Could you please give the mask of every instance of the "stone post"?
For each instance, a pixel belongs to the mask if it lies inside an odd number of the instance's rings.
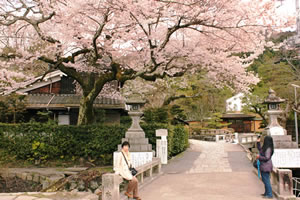
[[[108,173],[110,174],[106,174],[102,175],[102,200],[118,200],[120,199],[120,195],[119,186],[120,184],[123,180],[119,175],[115,174]]]
[[[235,137],[234,141],[236,142],[234,143],[239,143],[238,133],[234,133]]]
[[[216,142],[219,142],[219,135],[216,135]]]
[[[279,179],[278,190],[280,195],[287,196],[292,196],[293,194],[293,184],[292,175],[292,171],[288,169],[278,169],[278,175]]]
[[[161,137],[161,139],[157,139],[156,143],[157,145],[157,158],[158,156],[161,160],[162,165],[163,164],[167,164],[168,162],[168,141],[167,143],[168,130],[166,129],[158,129],[160,130],[156,130],[156,135],[157,137]]]
[[[296,200],[296,198],[294,194],[293,193],[293,188],[292,171],[288,169],[276,169],[276,171],[273,171],[272,175],[272,179],[273,191],[279,200]]]

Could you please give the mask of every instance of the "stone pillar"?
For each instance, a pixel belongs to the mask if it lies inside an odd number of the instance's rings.
[[[239,143],[238,133],[234,133],[235,137],[234,141],[235,143]]]
[[[168,162],[168,141],[167,143],[168,130],[166,129],[158,129],[160,130],[156,130],[156,135],[157,137],[161,137],[161,139],[157,139],[156,143],[157,145],[157,157],[161,159],[161,163],[163,164],[167,164]]]
[[[296,200],[296,198],[294,194],[293,193],[293,188],[292,171],[288,169],[276,169],[276,171],[273,171],[272,176],[272,182],[273,188],[272,186],[273,191],[279,200]]]
[[[216,137],[216,142],[219,142],[219,135],[214,136]]]
[[[109,173],[110,174],[103,174],[102,177],[102,200],[119,200],[120,198],[120,194],[119,187],[120,183],[124,180],[118,175]]]
[[[288,169],[280,169],[276,170],[278,171],[279,182],[278,187],[279,195],[288,196],[292,196],[293,194],[293,184],[292,175],[292,171]]]

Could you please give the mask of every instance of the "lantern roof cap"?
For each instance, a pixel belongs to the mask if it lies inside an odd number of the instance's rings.
[[[270,87],[268,94],[269,92],[269,94],[265,100],[264,101],[265,104],[275,103],[277,104],[285,102],[285,99],[281,99],[280,97],[276,96],[276,92],[272,89]]]

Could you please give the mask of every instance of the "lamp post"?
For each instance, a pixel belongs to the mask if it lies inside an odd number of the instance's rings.
[[[298,112],[294,111],[295,121],[295,128],[296,140],[297,146],[299,141],[298,136],[298,126],[297,113]],[[292,84],[290,85],[294,87],[295,99],[295,106],[297,106],[297,88],[300,88],[300,86],[299,86],[295,84]]]

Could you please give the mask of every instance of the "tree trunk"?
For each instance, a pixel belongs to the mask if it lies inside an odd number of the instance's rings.
[[[83,96],[80,102],[79,112],[78,117],[77,125],[86,125],[91,124],[93,123],[95,118],[94,115],[93,103],[95,99],[88,96],[87,97]]]
[[[287,121],[289,115],[290,109],[290,105],[288,102],[287,105],[284,111],[280,116],[279,118],[281,126],[286,129]]]

